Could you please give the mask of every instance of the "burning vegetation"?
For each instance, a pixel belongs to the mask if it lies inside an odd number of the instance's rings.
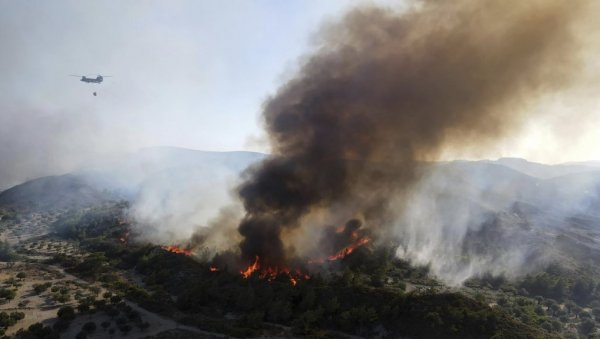
[[[250,262],[240,263],[239,258],[233,253],[225,260],[218,256],[213,259],[208,269],[211,272],[219,272],[224,268],[231,273],[239,273],[243,279],[248,279],[252,277],[269,282],[277,280],[288,281],[295,286],[299,281],[311,279],[310,271],[320,271],[327,270],[327,263],[338,261],[352,254],[357,249],[371,243],[371,237],[363,227],[361,221],[353,219],[344,225],[337,227],[327,227],[321,238],[317,252],[323,254],[315,258],[294,259],[293,263],[283,263],[276,265],[267,262],[257,255]],[[202,262],[202,251],[192,244],[199,242],[194,242],[186,245],[165,245],[160,248],[169,252],[193,257]]]
[[[368,243],[370,239],[365,237],[359,239],[354,243],[346,247],[334,255],[328,257],[328,261],[333,261],[341,259],[352,253],[355,249],[364,245]]]
[[[293,270],[287,267],[262,267],[260,261],[260,257],[256,256],[255,260],[245,269],[240,271],[240,274],[246,279],[247,279],[257,272],[259,279],[265,279],[270,282],[280,276],[284,276],[288,278],[291,284],[295,286],[300,279],[308,280],[310,277],[307,273],[303,273],[300,269],[295,269]]]
[[[321,240],[320,247],[322,253],[330,253],[326,256],[309,260],[308,264],[322,264],[328,261],[334,261],[342,259],[351,254],[358,248],[363,246],[371,242],[371,238],[369,236],[364,234],[364,230],[361,228],[362,224],[358,219],[353,219],[344,225],[334,228],[329,228],[325,233]]]
[[[189,249],[181,247],[174,245],[171,245],[167,246],[161,246],[161,248],[169,252],[175,253],[178,254],[182,254],[188,256],[192,256],[193,253],[191,249]]]
[[[326,263],[341,260],[353,253],[357,249],[370,243],[371,239],[361,227],[362,223],[358,220],[354,219],[344,225],[336,228],[332,227],[327,228],[326,234],[323,236],[319,245],[319,253],[327,253],[315,259],[296,259],[293,264],[287,263],[283,263],[276,265],[264,261],[261,257],[257,255],[238,270],[239,274],[245,279],[253,277],[271,282],[279,278],[287,280],[294,286],[301,280],[307,280],[311,279],[308,267],[310,266],[311,270],[321,270]],[[230,265],[222,263],[217,259],[208,269],[212,272],[220,271],[220,267]],[[233,266],[241,266],[234,260]]]

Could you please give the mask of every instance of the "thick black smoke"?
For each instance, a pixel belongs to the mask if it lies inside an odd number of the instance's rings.
[[[355,213],[363,215],[367,226],[373,220],[386,218],[386,202],[392,196],[406,191],[417,178],[417,168],[420,161],[434,159],[445,147],[480,147],[492,143],[512,130],[523,118],[523,106],[539,95],[565,86],[576,71],[576,48],[570,33],[570,26],[581,6],[579,1],[542,0],[536,1],[477,0],[437,1],[416,2],[412,9],[402,13],[376,8],[360,8],[352,11],[338,24],[325,28],[316,54],[308,58],[297,76],[284,85],[264,106],[264,119],[275,155],[250,171],[247,180],[238,190],[247,212],[238,229],[244,239],[240,245],[243,258],[250,262],[258,254],[267,265],[282,265],[286,260],[286,247],[282,239],[282,231],[299,226],[303,217],[316,210],[337,206],[351,206]]]

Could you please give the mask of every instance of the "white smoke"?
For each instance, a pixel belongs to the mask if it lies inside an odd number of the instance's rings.
[[[569,219],[578,215],[593,213],[592,206],[597,206],[600,173],[584,166],[570,170],[585,172],[567,174],[547,179],[533,177],[497,164],[482,162],[454,162],[437,166],[428,172],[409,194],[409,198],[397,202],[400,212],[393,231],[401,243],[397,250],[397,256],[418,265],[428,265],[433,274],[450,285],[459,285],[468,279],[488,273],[513,278],[537,269],[555,259],[551,249],[555,236],[567,228]],[[560,170],[559,165],[547,169],[545,173]]]

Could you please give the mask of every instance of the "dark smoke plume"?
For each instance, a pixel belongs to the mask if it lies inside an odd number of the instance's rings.
[[[388,198],[404,193],[418,178],[418,167],[422,160],[433,160],[447,147],[483,147],[507,135],[522,119],[525,105],[540,95],[564,87],[575,74],[577,47],[569,29],[581,5],[580,1],[541,0],[535,1],[478,0],[436,1],[415,2],[411,9],[402,13],[376,8],[359,8],[352,11],[338,24],[326,27],[315,54],[306,60],[297,76],[288,82],[265,104],[264,118],[274,155],[250,171],[246,181],[238,190],[247,212],[238,229],[244,238],[240,245],[243,258],[250,263],[258,254],[264,264],[284,265],[288,253],[282,237],[286,229],[296,228],[310,212],[343,205],[363,216],[366,227],[384,226]]]

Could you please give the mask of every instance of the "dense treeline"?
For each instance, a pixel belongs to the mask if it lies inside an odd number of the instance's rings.
[[[263,325],[270,322],[292,327],[296,334],[308,335],[327,329],[367,336],[378,334],[393,336],[401,334],[422,337],[490,337],[509,333],[517,337],[543,337],[547,334],[513,320],[504,313],[485,304],[455,293],[445,293],[405,294],[400,291],[377,287],[356,278],[358,273],[348,269],[327,277],[316,276],[309,280],[300,282],[294,287],[284,275],[269,283],[254,276],[247,280],[238,275],[224,271],[210,272],[207,266],[182,255],[166,252],[151,246],[127,248],[118,244],[100,241],[89,245],[94,251],[105,250],[106,260],[123,269],[134,268],[145,277],[145,283],[153,288],[148,291],[121,283],[114,285],[129,298],[156,312],[171,313],[174,309],[188,315],[183,321],[210,330],[224,330],[236,335],[258,335]],[[228,318],[232,328],[225,328],[223,323],[206,322],[207,318]],[[169,295],[176,295],[176,303],[170,303]],[[108,279],[105,274],[101,279]]]
[[[311,334],[321,328],[333,329],[364,336],[371,336],[377,334],[388,336],[406,335],[420,337],[490,337],[504,333],[509,333],[518,337],[527,337],[537,334],[534,330],[512,320],[502,313],[492,309],[483,304],[458,294],[403,294],[378,288],[339,285],[334,282],[309,282],[295,288],[288,285],[284,282],[267,284],[263,281],[256,280],[241,284],[224,285],[223,281],[204,282],[198,286],[187,289],[179,296],[177,306],[181,309],[191,313],[199,313],[217,310],[226,314],[230,312],[242,315],[251,322],[260,323],[266,321],[291,325],[297,334]]]
[[[600,301],[600,281],[596,278],[588,274],[581,274],[574,277],[559,273],[555,270],[547,270],[549,271],[529,275],[524,278],[520,285],[524,289],[531,295],[536,296],[541,296],[554,299],[558,301],[568,300],[572,300],[581,306],[587,306],[594,301]]]

